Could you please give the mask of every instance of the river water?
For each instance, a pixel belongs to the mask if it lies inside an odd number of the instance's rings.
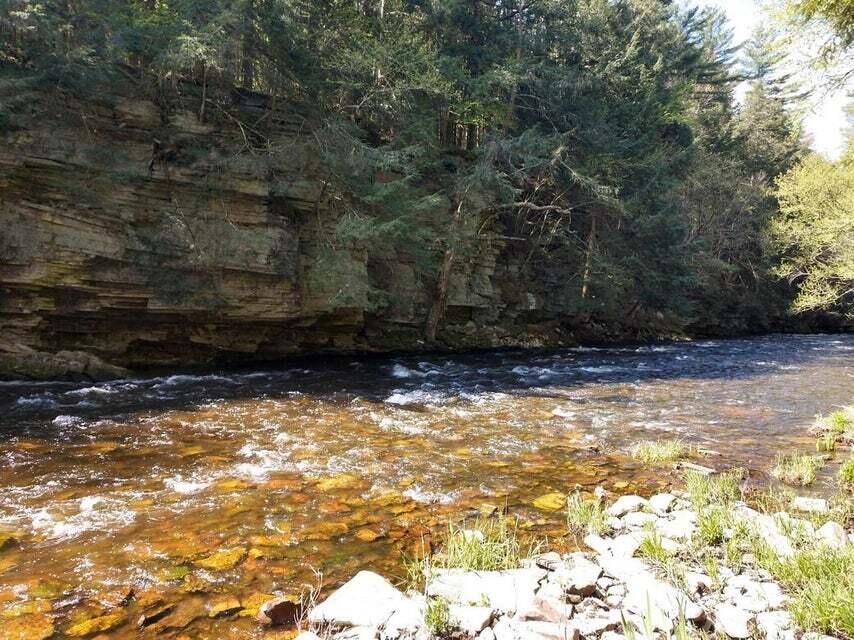
[[[814,440],[805,430],[815,416],[854,399],[854,335],[840,336],[784,336],[640,346],[410,358],[316,361],[278,370],[201,375],[177,375],[99,383],[0,383],[0,542],[0,620],[36,614],[54,619],[59,638],[81,621],[115,613],[103,637],[138,638],[137,620],[143,610],[162,600],[166,615],[142,632],[160,637],[261,638],[266,632],[249,616],[207,617],[210,604],[230,595],[246,603],[253,594],[297,593],[321,571],[328,587],[365,568],[401,576],[401,556],[416,553],[452,519],[498,508],[517,517],[521,532],[563,545],[563,513],[534,509],[531,501],[548,492],[592,491],[598,484],[615,493],[649,493],[679,483],[680,473],[668,465],[643,468],[626,454],[641,440],[681,438],[710,452],[699,463],[716,468],[739,466],[750,470],[750,482],[764,484],[775,454],[784,451],[814,451]],[[829,464],[811,492],[830,492],[835,464]]]

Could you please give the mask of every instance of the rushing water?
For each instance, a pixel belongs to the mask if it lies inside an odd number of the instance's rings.
[[[678,483],[680,474],[669,465],[643,469],[626,454],[640,440],[678,437],[712,452],[701,464],[714,467],[743,466],[755,482],[765,482],[775,453],[815,447],[805,428],[816,414],[850,402],[854,396],[854,335],[842,336],[795,336],[612,348],[582,348],[548,352],[510,352],[452,357],[320,361],[282,370],[214,375],[180,375],[99,383],[0,383],[0,541],[10,534],[0,553],[0,619],[33,612],[54,617],[60,635],[81,620],[120,611],[105,637],[138,638],[137,617],[157,600],[176,607],[145,631],[167,637],[255,638],[265,634],[251,616],[207,617],[207,606],[229,594],[244,602],[254,593],[297,592],[321,570],[330,585],[366,567],[400,575],[401,554],[414,553],[451,519],[497,507],[518,516],[522,530],[560,543],[563,514],[535,510],[531,500],[548,492],[592,491],[598,484],[615,493],[648,492]],[[813,491],[830,491],[833,465],[827,466]],[[135,596],[118,608],[132,587]]]

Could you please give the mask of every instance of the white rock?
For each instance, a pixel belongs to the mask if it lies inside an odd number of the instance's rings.
[[[586,535],[583,540],[584,544],[593,550],[600,554],[610,553],[610,543],[600,536],[593,534]]]
[[[749,625],[753,617],[750,613],[732,605],[722,604],[715,609],[715,621],[716,629],[723,632],[731,638],[745,639],[750,637],[750,632]]]
[[[354,627],[371,627],[375,628],[385,625],[395,613],[402,612],[412,614],[416,611],[420,612],[420,603],[406,596],[395,588],[384,578],[372,572],[362,570],[310,612],[308,618],[310,622],[315,623]]]
[[[685,576],[685,581],[689,591],[692,594],[705,594],[711,590],[712,580],[707,574],[699,572],[687,572]]]
[[[621,517],[628,513],[640,511],[648,505],[648,501],[640,496],[632,495],[622,496],[614,503],[608,507],[606,511],[609,516]]]
[[[827,500],[819,498],[814,498],[799,496],[793,499],[791,504],[794,509],[805,512],[827,512],[829,508]]]
[[[754,526],[764,541],[779,555],[785,557],[792,555],[794,552],[791,542],[780,530],[778,523],[776,519],[766,514],[762,514],[748,507],[742,503],[737,503],[733,509],[736,514]]]
[[[533,561],[533,565],[547,570],[554,570],[561,565],[562,561],[560,554],[553,552],[547,552],[539,555],[532,559]]]
[[[629,533],[618,536],[613,539],[611,546],[611,554],[616,557],[632,557],[640,546],[643,536],[636,533]],[[647,515],[645,514],[629,514],[632,515]]]
[[[641,528],[649,524],[653,524],[657,522],[659,518],[654,514],[642,512],[634,512],[626,514],[623,518],[623,521],[626,526],[632,528]]]
[[[580,636],[579,630],[572,624],[564,624],[545,622],[531,621],[533,622],[523,622],[517,623],[521,634],[513,640],[577,640]]]
[[[642,560],[637,558],[631,558],[617,557],[610,555],[602,555],[597,558],[599,563],[607,574],[622,582],[627,582],[630,577],[641,574],[648,574],[649,570],[649,565]]]
[[[604,611],[597,615],[576,615],[572,622],[582,636],[589,636],[596,635],[606,630],[615,630],[620,628],[621,624],[621,617],[619,611],[615,610]]]
[[[394,640],[403,636],[414,635],[417,631],[423,627],[424,614],[426,607],[426,598],[420,594],[414,594],[409,599],[409,604],[396,610],[386,622],[380,630],[380,637],[384,640]]]
[[[485,539],[485,535],[482,531],[474,529],[464,529],[460,532],[463,539],[467,542],[475,541],[479,542],[483,542]]]
[[[612,531],[617,532],[622,531],[625,527],[623,521],[619,517],[615,517],[611,516],[606,520],[606,524]]]
[[[840,548],[845,546],[848,542],[848,537],[844,528],[835,521],[829,521],[815,532],[817,540],[832,548]]]
[[[450,603],[481,606],[485,603],[495,610],[513,614],[519,607],[528,603],[532,600],[541,580],[548,572],[539,568],[529,568],[503,571],[468,571],[457,569],[446,569],[436,570],[429,580],[427,587],[427,595],[433,597],[442,597]]]
[[[319,636],[309,631],[303,631],[297,635],[293,640],[322,640]]]
[[[681,511],[679,512],[672,512],[667,519],[661,518],[656,521],[655,527],[660,536],[678,541],[686,541],[690,540],[696,528],[696,516],[690,512]]]
[[[645,615],[649,609],[654,627],[666,631],[671,631],[681,612],[688,621],[699,621],[704,619],[705,613],[701,607],[695,603],[686,595],[670,585],[660,581],[650,573],[631,575],[626,581],[627,593],[624,603],[625,608],[638,615]]]
[[[766,640],[793,640],[795,636],[791,615],[785,611],[769,611],[758,614],[756,618],[757,626],[760,632]]]
[[[574,553],[566,558],[566,565],[552,573],[549,577],[560,584],[567,592],[587,596],[595,592],[598,578],[602,575],[602,568],[597,564],[590,561],[581,553]]]
[[[497,640],[494,632],[491,627],[487,627],[480,632],[477,637],[478,640]]]
[[[455,605],[449,605],[449,616],[452,625],[469,636],[473,636],[477,635],[490,624],[494,615],[494,610],[490,607]]]
[[[524,621],[540,621],[560,623],[566,623],[573,615],[574,609],[573,605],[565,602],[561,599],[548,597],[538,594],[530,604],[519,609],[516,614],[517,618]]]
[[[601,640],[625,640],[625,636],[621,633],[616,632],[612,631],[606,631],[601,635]]]
[[[676,501],[676,496],[668,493],[663,494],[659,494],[652,496],[649,500],[649,505],[656,514],[663,515],[670,511]]]
[[[674,540],[670,538],[664,537],[660,537],[660,543],[663,549],[668,552],[675,555],[683,548],[683,545]]]
[[[377,628],[370,626],[355,626],[339,632],[333,635],[334,640],[376,640],[377,636]]]
[[[738,575],[727,581],[726,586],[723,592],[724,597],[743,610],[756,613],[779,607],[782,603],[783,595],[778,586],[772,583],[761,583],[746,575]]]

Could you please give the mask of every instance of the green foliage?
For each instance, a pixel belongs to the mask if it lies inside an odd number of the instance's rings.
[[[483,521],[476,521],[469,527],[465,525],[461,526],[449,525],[447,537],[441,550],[432,556],[429,561],[429,566],[437,568],[475,570],[498,570],[518,568],[522,559],[536,554],[540,546],[536,543],[525,546],[519,539],[515,524],[509,524],[505,518],[496,518]]]
[[[447,601],[442,598],[430,598],[427,603],[424,614],[424,623],[426,628],[430,633],[432,637],[442,637],[448,632],[451,624],[449,608]]]
[[[589,533],[602,535],[608,531],[607,517],[601,503],[597,501],[585,501],[580,494],[576,492],[567,498],[567,526],[570,533],[577,536]]]
[[[676,440],[674,441],[648,441],[639,443],[632,448],[630,452],[631,458],[647,464],[658,464],[662,463],[673,462],[681,458],[688,457],[694,454],[695,449],[681,441]]]
[[[785,588],[789,597],[787,605],[797,624],[807,630],[843,636],[854,636],[854,545],[849,544],[837,549],[822,545],[797,550],[791,557],[779,557],[763,540],[755,539],[753,552],[761,566],[769,571]]]
[[[816,472],[822,465],[822,459],[815,456],[795,454],[781,454],[776,457],[774,466],[770,472],[773,476],[788,484],[802,486],[807,486],[813,483],[816,478]]]
[[[835,164],[818,155],[811,155],[777,181],[777,197],[780,203],[780,211],[774,218],[771,230],[775,246],[782,258],[776,272],[797,284],[798,296],[794,303],[794,310],[835,309],[854,317],[854,242],[854,145],[850,145],[845,155]]]
[[[689,498],[695,510],[700,511],[710,506],[730,507],[733,503],[741,498],[741,490],[739,484],[743,476],[743,471],[736,469],[713,475],[706,475],[699,472],[690,471],[685,475],[686,489],[689,494]]]
[[[850,458],[841,465],[838,474],[839,482],[847,486],[854,486],[854,458]]]

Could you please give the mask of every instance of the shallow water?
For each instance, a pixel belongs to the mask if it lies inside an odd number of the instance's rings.
[[[0,551],[0,619],[38,611],[55,617],[59,635],[85,619],[120,611],[124,617],[104,634],[111,638],[139,638],[136,622],[143,608],[160,599],[176,607],[142,634],[163,637],[256,638],[266,633],[251,617],[208,618],[207,606],[229,594],[244,602],[255,593],[296,593],[320,571],[328,587],[367,567],[400,576],[401,554],[417,554],[449,520],[496,507],[517,516],[522,531],[563,545],[562,513],[535,510],[531,500],[547,492],[591,491],[599,484],[616,493],[649,492],[679,483],[679,473],[668,465],[643,469],[626,454],[639,440],[678,437],[712,452],[699,462],[717,468],[740,466],[750,470],[750,482],[763,483],[776,453],[798,449],[814,452],[814,440],[805,432],[814,417],[854,398],[854,336],[843,336],[784,336],[616,348],[584,348],[547,352],[510,352],[453,357],[318,361],[283,370],[197,376],[180,375],[105,383],[0,383],[0,532],[13,536]],[[826,466],[812,492],[831,492],[833,464]],[[136,595],[126,607],[116,608],[132,588]]]

